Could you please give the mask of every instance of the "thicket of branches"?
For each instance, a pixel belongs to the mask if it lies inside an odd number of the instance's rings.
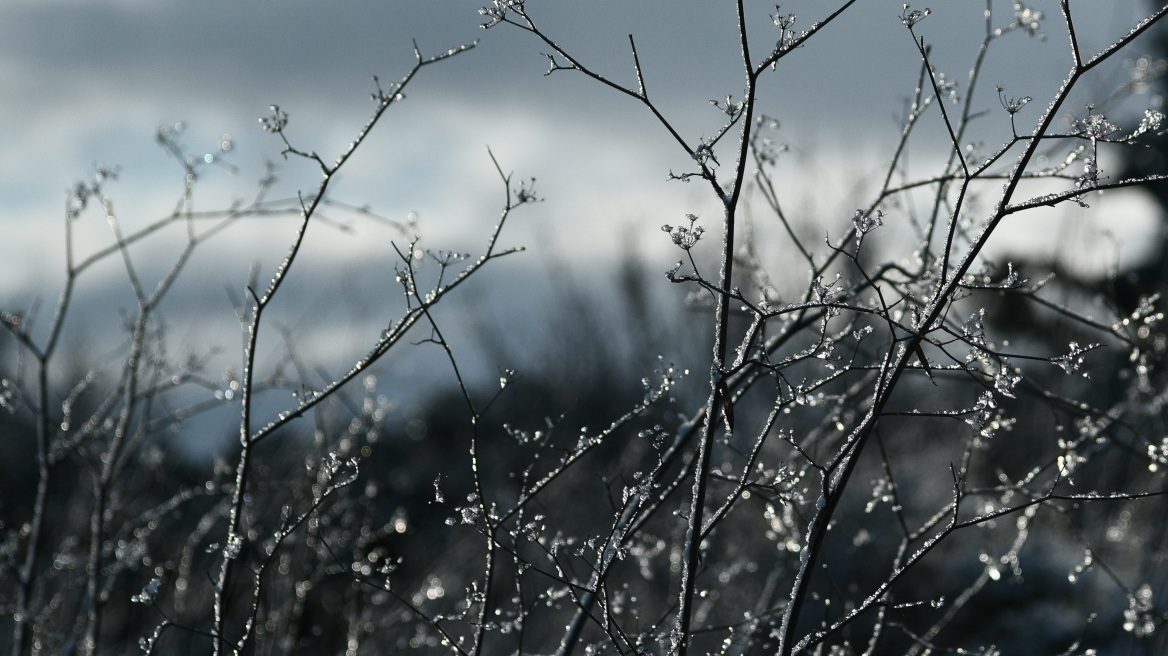
[[[536,39],[547,54],[550,75],[569,75],[630,100],[630,111],[648,112],[691,165],[668,176],[706,189],[723,209],[721,217],[666,217],[661,227],[680,255],[666,276],[707,332],[677,354],[645,336],[679,320],[648,313],[638,266],[628,266],[629,320],[572,336],[577,357],[595,337],[593,373],[565,381],[542,371],[506,371],[491,390],[471,385],[446,318],[435,309],[517,249],[502,236],[513,214],[538,199],[532,182],[518,182],[500,162],[501,216],[476,255],[431,250],[405,230],[395,243],[397,311],[356,361],[318,363],[295,348],[296,334],[264,323],[268,309],[286,297],[308,229],[331,202],[329,185],[416,76],[452,57],[475,56],[472,44],[417,61],[399,83],[375,86],[373,116],[334,162],[300,146],[286,133],[288,115],[276,107],[260,123],[281,142],[284,155],[316,164],[321,183],[294,200],[269,200],[270,178],[253,201],[210,212],[194,202],[207,157],[190,157],[170,130],[157,138],[183,168],[185,187],[173,213],[144,228],[124,233],[110,198],[108,169],[74,188],[65,211],[67,281],[48,317],[3,306],[3,439],[33,483],[4,494],[0,554],[0,633],[13,653],[267,653],[678,654],[1164,653],[1168,614],[1165,333],[1156,278],[1113,276],[1101,283],[1080,280],[1051,264],[991,262],[984,248],[1004,223],[1049,206],[1090,204],[1104,190],[1159,184],[1168,171],[1106,171],[1100,153],[1159,144],[1164,116],[1150,105],[1131,126],[1112,113],[1145,101],[1137,84],[1102,74],[1115,61],[1139,56],[1166,5],[1098,52],[1083,49],[1068,0],[1048,16],[1019,2],[1006,10],[987,0],[981,42],[964,79],[935,68],[928,10],[904,6],[900,21],[921,62],[895,151],[847,231],[809,234],[788,208],[781,129],[758,102],[759,88],[857,2],[850,0],[799,19],[777,7],[764,30],[737,1],[738,41],[720,46],[741,54],[741,76],[715,106],[725,122],[712,136],[684,135],[652,93],[652,71],[642,68],[635,35],[629,36],[628,71],[596,70],[541,28],[539,7],[499,0],[480,11],[492,36]],[[245,341],[237,370],[206,372],[203,357],[174,358],[161,305],[197,248],[240,222],[271,214],[296,221],[287,255],[270,274],[254,273],[235,303]],[[135,299],[113,371],[72,372],[60,337],[76,303],[76,285],[97,262],[120,261]],[[1068,74],[1050,98],[1010,97],[984,63],[999,41],[1040,36],[1066,54]],[[376,379],[406,347],[430,349],[455,383],[418,417],[404,417]],[[226,406],[238,410],[237,445],[210,468],[181,465],[176,443],[192,416]],[[160,230],[185,233],[186,249],[157,280],[141,276],[132,253]],[[923,174],[905,164],[925,126],[941,127],[949,147],[936,169]],[[83,259],[75,258],[74,224],[108,219],[113,244]],[[994,112],[1010,117],[996,144],[971,145],[971,133]],[[282,341],[288,355],[269,370],[256,364],[258,348]],[[634,359],[604,357],[606,345],[619,341],[640,351]],[[1070,106],[1085,85],[1104,94],[1086,106]],[[1156,84],[1154,61],[1139,84]]]

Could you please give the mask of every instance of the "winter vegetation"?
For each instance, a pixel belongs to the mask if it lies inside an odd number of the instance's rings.
[[[188,148],[173,126],[155,135],[183,175],[174,211],[147,225],[124,227],[115,206],[117,170],[101,166],[71,190],[64,213],[66,280],[47,309],[0,300],[0,438],[5,446],[0,506],[0,640],[12,654],[620,654],[689,655],[1162,654],[1168,651],[1168,362],[1161,291],[1168,283],[1168,246],[1156,244],[1150,263],[1092,278],[1053,260],[994,258],[991,246],[1008,229],[1064,207],[1087,213],[1107,194],[1134,187],[1168,200],[1168,173],[1159,90],[1165,5],[1091,46],[1071,1],[986,3],[976,49],[960,54],[929,25],[950,7],[898,6],[885,37],[910,43],[917,55],[896,127],[894,148],[846,193],[862,200],[844,216],[805,216],[786,123],[759,98],[858,2],[808,3],[799,10],[726,2],[699,10],[734,14],[736,40],[702,43],[739,58],[721,99],[695,98],[718,120],[716,130],[692,135],[654,91],[654,71],[630,34],[623,69],[593,64],[541,21],[541,3],[498,0],[480,9],[485,39],[530,39],[546,54],[547,73],[622,101],[682,155],[685,167],[659,172],[679,188],[705,193],[720,212],[661,217],[629,239],[661,241],[675,250],[668,265],[627,255],[614,272],[620,296],[589,294],[589,279],[568,282],[539,325],[477,325],[447,307],[490,286],[502,264],[528,256],[507,229],[541,199],[537,171],[512,172],[503,157],[483,158],[498,178],[495,221],[472,254],[445,250],[330,186],[422,76],[439,76],[451,60],[477,56],[475,43],[434,54],[417,45],[398,82],[372,79],[372,112],[334,159],[296,141],[295,108],[275,107],[259,121],[284,161],[313,166],[320,182],[292,198],[272,197],[279,169],[266,172],[253,199],[231,202],[199,195],[230,143],[208,154]],[[313,324],[339,341],[360,332],[360,356],[303,347],[302,326],[279,318],[324,292],[302,253],[337,212],[394,229],[380,267],[362,273],[380,284],[381,326],[367,335],[325,312]],[[241,339],[205,353],[178,342],[167,313],[180,306],[192,256],[259,220],[288,252],[228,286]],[[113,262],[127,297],[116,344],[72,344],[61,337],[70,325],[88,325],[83,302],[93,270]],[[1065,77],[1004,89],[992,53],[1017,39],[1063,53]],[[442,383],[407,408],[379,381],[417,351]],[[159,234],[177,236],[184,246],[160,276],[138,263]],[[213,438],[207,432],[231,432],[231,446],[199,460],[182,445]],[[80,248],[75,232],[108,223],[106,245]],[[497,373],[488,383],[468,369],[486,358]],[[940,70],[940,53],[967,62],[958,70]]]

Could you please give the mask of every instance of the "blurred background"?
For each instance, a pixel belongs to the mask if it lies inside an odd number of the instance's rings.
[[[707,391],[708,315],[686,303],[687,289],[665,280],[679,253],[661,228],[694,213],[713,236],[721,212],[704,183],[669,181],[669,174],[690,171],[693,162],[639,103],[575,72],[548,72],[547,44],[507,24],[483,31],[476,2],[235,2],[7,0],[0,13],[0,311],[24,318],[34,340],[42,340],[64,281],[67,192],[99,170],[118,171],[102,188],[120,230],[130,234],[170,215],[183,200],[187,160],[199,163],[191,201],[196,212],[216,212],[249,202],[270,179],[269,198],[288,199],[316,190],[320,171],[305,160],[281,156],[282,141],[259,126],[273,104],[288,113],[291,144],[332,162],[375,110],[369,93],[404,76],[415,60],[480,40],[473,50],[422,71],[336,180],[278,303],[273,304],[258,357],[262,372],[325,381],[345,373],[401,310],[395,245],[480,253],[499,218],[505,190],[490,156],[543,199],[513,212],[500,245],[527,248],[490,266],[440,307],[438,316],[463,371],[477,389],[495,389],[512,368],[519,374],[492,417],[528,428],[556,424],[570,439],[581,426],[602,426],[645,395],[642,379],[671,364],[698,372],[675,389],[680,403],[642,418],[645,425],[675,426]],[[902,1],[868,0],[858,4],[762,80],[760,106],[779,126],[773,137],[785,147],[775,174],[793,228],[810,244],[842,235],[882,181],[920,72],[920,55],[901,21]],[[243,338],[236,310],[251,276],[267,281],[295,236],[296,216],[247,217],[202,243],[159,314],[173,362],[202,361],[199,384],[166,397],[176,408],[211,397],[211,405],[151,435],[133,456],[147,474],[128,476],[126,499],[153,499],[166,484],[226,480],[222,454],[232,442]],[[431,343],[393,353],[303,432],[309,464],[337,440],[353,451],[378,443],[369,461],[380,477],[358,494],[377,520],[417,539],[407,547],[382,534],[388,552],[430,557],[448,546],[430,484],[465,448],[466,420],[445,356]],[[649,96],[688,144],[715,135],[725,116],[711,104],[743,93],[734,17],[728,6],[697,0],[531,2],[527,8],[545,31],[592,69],[620,85],[636,85],[628,36],[634,34]],[[1090,197],[1091,208],[1066,206],[1032,212],[996,232],[986,254],[998,262],[1058,271],[1067,297],[1085,304],[1105,288],[1121,311],[1168,280],[1163,213],[1168,193],[1155,186]],[[988,55],[973,106],[986,111],[967,139],[991,153],[1010,135],[998,94],[1036,99],[1017,116],[1019,130],[1028,130],[1071,66],[1056,1],[1034,1],[1047,20],[1003,36]],[[96,262],[79,280],[54,372],[63,399],[73,381],[121,366],[134,301],[120,257]],[[1066,594],[1065,568],[1082,554],[1068,547],[1065,554],[1037,554],[1035,572],[991,590],[959,628],[975,638],[985,617],[1030,649],[1043,640],[1062,645],[1082,624],[1049,619]],[[1105,98],[1108,118],[1130,129],[1147,108],[1162,108],[1163,40],[1151,33],[1124,58],[1093,72],[1066,111],[1082,116],[1087,99]],[[917,30],[961,98],[985,30],[981,2],[939,2]],[[1151,10],[1144,0],[1071,1],[1083,50],[1093,53],[1120,36]],[[131,259],[148,290],[167,274],[186,241],[182,225],[171,225],[130,246]],[[35,481],[30,440],[18,439],[4,471],[0,508],[16,526]],[[991,315],[997,335],[1048,340],[1065,351],[1066,337],[1003,300]],[[935,172],[948,155],[948,135],[932,113],[915,138],[905,172]],[[116,242],[103,209],[93,203],[74,223],[75,262]],[[950,454],[927,440],[932,425],[900,446],[924,464],[902,480],[909,491],[927,474],[944,473]],[[788,248],[762,253],[780,295],[796,294],[808,281]],[[269,491],[303,478],[303,453],[273,448],[260,454],[275,472]],[[1105,150],[1104,175],[1164,171],[1161,148],[1126,159]],[[979,577],[985,564],[945,558],[918,581],[925,599],[938,572]],[[826,3],[805,0],[782,5],[800,30],[828,15]],[[1105,382],[1130,374],[1124,352],[1100,357],[1101,398],[1120,388]],[[14,340],[0,332],[0,378],[25,376]],[[294,404],[289,383],[261,396],[259,423]],[[1108,587],[1110,598],[1079,603],[1109,622],[1122,615],[1127,599]],[[52,500],[84,530],[88,487]],[[773,34],[774,4],[751,3],[748,19],[756,35]],[[746,208],[762,245],[777,226],[757,197]],[[887,248],[910,231],[890,214],[871,248]],[[140,590],[151,572],[138,562],[119,579],[118,593]],[[16,413],[0,423],[0,439],[30,435],[27,416]],[[61,464],[66,473],[83,472],[98,455],[79,452]],[[630,466],[623,446],[599,455],[600,464]],[[712,266],[717,245],[704,243],[693,251],[700,266]],[[998,26],[1015,12],[1014,2],[993,2]],[[503,481],[517,461],[499,456],[492,473]],[[1022,428],[1050,429],[1017,404]],[[1109,470],[1116,479],[1146,467],[1139,461]],[[989,461],[1011,464],[1001,439]],[[75,538],[63,522],[48,545]],[[187,466],[176,475],[161,463],[174,455]],[[1023,614],[1005,601],[1039,597]],[[408,586],[422,585],[420,569],[402,572]],[[753,53],[756,60],[774,45],[760,36]],[[491,439],[514,434],[510,427],[491,424]],[[1091,528],[1118,526],[1103,510]],[[1053,626],[1046,634],[1007,624]],[[326,571],[338,590],[352,582]],[[456,477],[450,498],[468,491]],[[920,483],[918,498],[940,497]],[[324,594],[310,603],[337,608]]]
[[[117,168],[119,178],[105,190],[126,233],[171,213],[182,195],[184,170],[155,140],[156,129],[167,129],[190,157],[213,156],[194,189],[195,210],[222,209],[255,195],[267,161],[276,165],[272,197],[292,198],[315,187],[320,176],[307,162],[281,157],[281,143],[256,122],[274,103],[291,116],[287,134],[296,146],[331,159],[340,153],[372,111],[373,76],[395,81],[412,65],[414,42],[424,57],[481,39],[476,50],[423,72],[331,188],[332,197],[400,223],[413,216],[423,247],[479,251],[499,212],[503,189],[486,150],[518,178],[535,177],[541,204],[525,209],[505,231],[504,242],[529,248],[495,273],[508,279],[479,301],[540,334],[542,298],[562,291],[561,279],[591,294],[607,294],[621,263],[633,260],[655,273],[671,268],[676,252],[659,227],[692,213],[712,222],[720,213],[703,185],[667,181],[669,172],[689,170],[686,155],[636,102],[569,71],[547,76],[546,45],[509,25],[484,32],[475,2],[386,3],[186,2],[89,2],[13,0],[0,6],[0,295],[6,312],[50,305],[64,281],[64,190],[92,176],[95,164]],[[919,71],[919,56],[900,20],[900,1],[861,2],[762,81],[762,108],[782,125],[777,136],[789,149],[781,192],[797,223],[811,233],[842,233],[883,172]],[[722,116],[709,101],[743,94],[733,14],[698,1],[529,4],[543,28],[590,67],[620,84],[635,85],[627,35],[635,35],[648,91],[664,114],[691,144],[717,132]],[[1111,267],[1132,268],[1150,259],[1160,234],[1159,210],[1144,191],[1113,193],[1075,224],[1061,208],[1002,231],[990,250],[1018,257],[1062,257],[1068,266],[1099,278]],[[301,266],[310,271],[318,296],[301,300],[284,320],[310,332],[328,327],[305,319],[307,313],[356,317],[376,323],[391,241],[409,241],[393,227],[337,209],[328,215],[342,226],[315,225]],[[174,338],[203,348],[236,330],[227,288],[239,293],[254,263],[269,273],[288,246],[296,222],[286,219],[243,221],[199,249],[182,307],[168,308]],[[1018,118],[1031,121],[1069,68],[1056,2],[1036,2],[1053,30],[1049,39],[1029,37],[1023,29],[994,45],[977,92],[985,110],[999,110],[995,84],[1009,96],[1040,99]],[[939,5],[918,31],[933,45],[935,65],[962,89],[984,31],[982,2]],[[1149,8],[1140,0],[1072,2],[1085,51],[1095,51],[1133,25]],[[111,259],[86,274],[83,313],[116,308],[127,291],[122,264]],[[159,276],[170,266],[184,235],[166,230],[135,248],[136,265]],[[935,120],[915,146],[909,167],[934,168],[948,144]],[[76,224],[78,257],[113,243],[109,225],[92,216]],[[996,147],[1007,124],[1004,111],[990,111],[970,140]],[[1131,57],[1098,73],[1097,89],[1146,71]],[[796,30],[827,16],[821,2],[791,2],[781,12],[797,14]],[[1110,115],[1131,120],[1160,102],[1149,85],[1132,106]],[[756,34],[766,34],[774,6],[760,2],[749,7]],[[656,299],[678,295],[659,274],[646,282]],[[111,323],[94,319],[82,327],[86,341]],[[995,3],[1001,16],[1009,16],[1012,3]],[[325,340],[335,348],[361,337]],[[756,54],[770,48],[760,36]]]

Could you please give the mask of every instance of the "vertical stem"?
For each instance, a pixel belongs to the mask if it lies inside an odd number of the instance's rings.
[[[52,426],[50,416],[48,368],[56,347],[70,303],[78,269],[74,266],[72,223],[68,205],[65,212],[65,235],[66,281],[59,298],[47,341],[43,351],[36,348],[29,339],[25,342],[37,364],[38,403],[36,429],[38,484],[29,526],[29,535],[24,562],[18,573],[17,608],[14,618],[12,656],[21,656],[29,646],[30,634],[27,629],[32,614],[31,603],[32,590],[40,550],[52,469],[50,461],[49,437]]]
[[[27,649],[29,637],[28,627],[31,613],[30,602],[32,584],[37,564],[41,535],[43,528],[50,474],[48,446],[48,366],[47,359],[38,358],[38,389],[39,403],[36,440],[38,476],[38,481],[32,516],[29,523],[29,534],[24,562],[19,572],[17,596],[17,605],[14,621],[12,651],[13,656],[21,656]]]
[[[682,557],[683,565],[675,643],[678,656],[684,656],[688,653],[697,572],[700,560],[701,536],[704,532],[704,509],[713,439],[716,430],[725,388],[723,380],[728,347],[728,329],[734,258],[736,207],[741,194],[746,167],[755,98],[755,77],[750,58],[743,3],[739,0],[737,6],[739,33],[747,84],[735,172],[735,179],[729,194],[721,194],[724,207],[722,255],[718,286],[721,291],[715,311],[715,334],[709,378],[710,391],[706,411],[706,418],[698,450],[690,509]]]

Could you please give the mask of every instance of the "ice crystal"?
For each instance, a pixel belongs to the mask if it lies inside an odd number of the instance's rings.
[[[884,225],[882,221],[883,213],[879,208],[869,213],[857,208],[852,219],[853,225],[858,235],[864,235]]]
[[[1110,137],[1118,132],[1119,128],[1108,120],[1105,115],[1094,113],[1094,105],[1087,105],[1088,114],[1085,118],[1076,120],[1075,125],[1078,135],[1093,142]]]
[[[737,119],[745,107],[745,100],[734,101],[729,94],[723,102],[712,98],[709,102],[733,120]]]
[[[966,421],[969,424],[980,431],[983,435],[987,435],[987,429],[997,413],[997,402],[992,392],[986,390],[979,398],[977,402],[971,410],[970,414]]]
[[[1065,373],[1070,374],[1078,372],[1085,362],[1084,354],[1095,348],[1096,344],[1089,345],[1085,347],[1081,347],[1077,342],[1073,341],[1069,343],[1069,353],[1055,358],[1052,361],[1060,367]]]
[[[270,106],[271,114],[265,117],[260,117],[259,121],[263,130],[267,132],[279,133],[286,127],[288,120],[288,114],[275,105]]]
[[[698,216],[691,214],[687,214],[686,218],[690,223],[689,227],[681,226],[673,226],[666,224],[662,226],[662,230],[670,235],[672,242],[684,250],[689,251],[701,238],[705,230],[703,226],[695,226]]]
[[[703,142],[693,151],[692,158],[704,167],[709,161],[713,161],[716,165],[718,162],[714,155],[711,144]]]
[[[233,560],[239,557],[242,550],[243,542],[243,538],[237,534],[230,534],[226,544],[223,549],[223,555],[226,560]]]
[[[1088,190],[1098,186],[1101,178],[1101,171],[1095,158],[1087,158],[1084,163],[1083,172],[1076,180],[1075,185],[1075,189],[1080,190]],[[1084,207],[1087,205],[1080,200],[1079,204]]]
[[[1129,138],[1134,139],[1143,135],[1149,132],[1159,134],[1165,115],[1156,110],[1148,109],[1145,112],[1140,124],[1136,130],[1131,134]]]
[[[926,17],[931,14],[931,9],[927,8],[923,10],[910,10],[910,5],[906,2],[902,8],[901,20],[904,25],[911,29],[918,23]]]
[[[142,590],[131,598],[131,601],[135,603],[150,604],[154,603],[161,585],[161,579],[157,577],[153,577]]]
[[[487,29],[506,19],[508,12],[516,9],[523,10],[523,0],[494,0],[491,6],[485,7],[479,9],[479,14],[488,18],[487,22],[481,25],[482,28]]]
[[[980,308],[977,312],[971,315],[962,325],[962,329],[965,336],[975,343],[979,343],[984,342],[984,323],[986,315],[986,309]]]
[[[994,384],[996,391],[1003,396],[1010,398],[1015,398],[1014,387],[1023,379],[1018,370],[1012,370],[1003,365],[998,373],[995,377]]]
[[[821,303],[829,303],[838,295],[843,291],[838,285],[841,275],[837,273],[835,279],[825,284],[822,276],[817,276],[812,282],[812,290],[815,301]]]
[[[785,14],[781,13],[781,5],[777,4],[775,6],[775,14],[771,16],[774,25],[782,30],[787,30],[793,25],[796,19],[795,13]]]
[[[1029,96],[1024,96],[1020,98],[1007,98],[1004,94],[1004,88],[1000,86],[996,87],[998,93],[1000,102],[1004,109],[1012,116],[1017,113],[1033,99]]]

